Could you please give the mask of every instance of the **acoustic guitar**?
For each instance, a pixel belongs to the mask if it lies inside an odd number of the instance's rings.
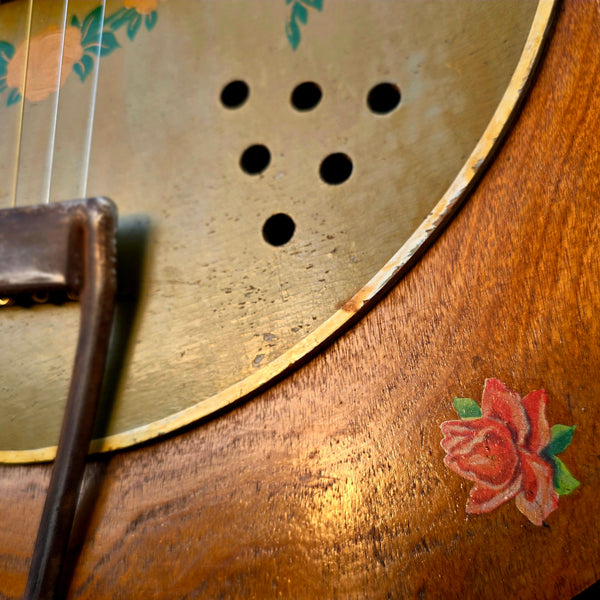
[[[565,598],[575,596],[598,578],[596,429],[599,367],[597,161],[600,6],[595,2],[470,2],[358,3],[310,0],[261,2],[13,1],[0,5],[1,207],[6,208],[98,195],[109,195],[119,208],[117,306],[96,428],[57,596],[70,598],[357,597]],[[3,297],[0,418],[0,597],[22,597],[50,474],[76,347],[78,304],[39,293],[24,304]]]

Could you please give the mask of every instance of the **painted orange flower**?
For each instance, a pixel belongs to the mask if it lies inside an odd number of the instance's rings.
[[[126,26],[126,33],[128,38],[133,41],[143,24],[149,32],[156,25],[158,17],[157,11],[159,0],[124,0],[122,8],[111,15],[105,20],[105,25],[114,32]]]
[[[121,47],[115,33],[124,28],[129,39],[133,40],[143,25],[148,32],[155,27],[158,19],[157,7],[159,0],[124,0],[123,5],[110,14],[105,14],[105,5],[96,5],[82,18],[72,13],[67,28],[60,28],[54,25],[32,38],[23,40],[16,49],[11,42],[0,40],[0,93],[8,91],[6,105],[10,106],[20,102],[23,97],[33,102],[41,102],[64,85],[69,76],[73,71],[83,83],[91,73],[100,58],[108,56]]]
[[[64,30],[54,25],[30,39],[25,91],[23,91],[23,77],[27,55],[28,42],[24,40],[18,47],[6,67],[6,83],[9,88],[15,88],[30,101],[37,102],[43,100],[64,85],[74,66],[83,57],[83,49],[81,43],[81,32],[77,27],[69,26]],[[59,72],[60,56],[63,45],[63,36],[64,42],[62,65],[59,84]]]
[[[157,9],[158,4],[158,0],[124,0],[124,4],[125,8],[130,9],[135,9],[138,14],[143,15],[149,15]]]

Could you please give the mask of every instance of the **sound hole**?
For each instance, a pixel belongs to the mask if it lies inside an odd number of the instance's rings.
[[[291,102],[294,107],[295,108],[300,111],[307,111],[316,107],[322,98],[322,92],[320,87],[314,82],[305,82],[298,85],[293,91],[291,97]]]
[[[291,240],[295,230],[295,224],[291,217],[283,213],[278,213],[268,218],[265,223],[262,231],[263,237],[268,244],[275,246],[280,246],[285,244]]]
[[[221,92],[221,101],[224,106],[230,109],[238,108],[244,104],[249,95],[249,87],[243,80],[235,80],[226,85]]]
[[[240,160],[240,165],[243,171],[250,175],[254,175],[262,173],[266,169],[270,162],[271,155],[267,147],[259,144],[251,146],[244,151]]]
[[[394,110],[399,105],[401,98],[400,90],[397,86],[391,83],[380,83],[372,88],[369,92],[367,98],[367,104],[371,111],[376,114],[387,114]]]
[[[326,157],[322,162],[320,168],[320,175],[323,181],[331,185],[338,185],[346,181],[350,176],[353,169],[353,165],[351,160],[346,154],[340,153],[333,153]]]

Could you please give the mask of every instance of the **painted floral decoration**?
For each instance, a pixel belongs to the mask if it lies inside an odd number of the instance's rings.
[[[82,59],[83,51],[80,32],[76,27],[67,27],[64,31],[53,25],[48,28],[41,34],[32,37],[29,41],[25,40],[19,45],[15,51],[9,50],[12,54],[11,59],[7,61],[5,82],[7,87],[13,90],[8,102],[10,104],[19,100],[23,92],[23,75],[29,45],[28,64],[26,86],[28,99],[35,102],[43,100],[55,90],[58,83],[61,48],[63,57],[60,75],[60,85],[62,86],[75,64]]]
[[[95,62],[98,58],[107,56],[121,47],[114,32],[124,29],[128,38],[133,41],[142,25],[149,31],[155,27],[158,17],[157,9],[159,0],[124,0],[123,6],[111,14],[104,14],[101,6],[97,6],[82,18],[72,14],[68,25],[64,28],[52,25],[42,32],[22,41],[16,48],[8,42],[0,40],[0,93],[8,89],[7,106],[20,102],[23,96],[31,102],[40,102],[63,86],[71,73],[75,72],[83,83],[94,68]],[[27,59],[27,67],[25,89],[23,89],[23,75]],[[62,51],[62,67],[60,57]]]
[[[296,50],[301,40],[301,36],[299,22],[306,25],[308,18],[308,11],[307,6],[320,12],[323,7],[323,0],[286,0],[286,4],[291,5],[291,11],[288,19],[286,23],[286,35],[293,50]]]
[[[83,17],[71,15],[68,27],[63,28],[53,24],[43,32],[22,41],[16,48],[9,42],[0,40],[0,93],[8,90],[7,106],[19,103],[23,97],[32,102],[40,102],[62,87],[72,72],[76,73],[82,82],[93,72],[96,61],[121,47],[116,35],[121,29],[132,42],[142,27],[149,31],[157,24],[159,0],[123,0],[123,5],[110,14],[103,14],[102,6],[98,5]],[[291,8],[285,27],[286,36],[293,50],[297,49],[301,39],[300,24],[307,25],[309,10],[323,11],[323,0],[284,0]],[[27,56],[28,60],[25,86],[22,80]],[[60,56],[62,50],[62,62]]]
[[[149,31],[155,26],[158,18],[157,7],[158,9],[158,0],[124,0],[124,6],[120,9],[105,19],[105,26],[108,26],[114,32],[126,26],[127,37],[133,41],[143,23],[145,28]]]
[[[441,444],[446,453],[444,461],[448,467],[466,479],[474,482],[466,506],[467,513],[476,514],[489,512],[514,497],[518,509],[534,524],[541,525],[551,512],[557,508],[559,496],[570,494],[579,486],[579,482],[572,476],[562,461],[556,456],[567,448],[573,437],[575,426],[555,425],[550,428],[545,415],[547,396],[544,390],[533,391],[523,398],[497,379],[486,379],[480,408],[474,400],[467,398],[454,398],[454,406],[461,420],[442,422],[441,429],[444,436]]]

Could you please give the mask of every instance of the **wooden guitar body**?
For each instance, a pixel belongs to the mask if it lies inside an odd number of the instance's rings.
[[[570,598],[597,581],[600,568],[600,463],[597,445],[600,417],[600,232],[599,207],[600,129],[600,3],[569,0],[560,5],[554,31],[529,96],[495,160],[461,210],[418,262],[364,318],[300,369],[248,401],[172,436],[134,449],[90,458],[65,570],[64,596],[71,598]],[[572,442],[560,457],[580,484],[539,526],[524,516],[510,498],[485,514],[468,514],[465,507],[473,483],[445,466],[440,424],[455,419],[453,397],[480,399],[486,378],[497,378],[522,395],[545,388],[547,422],[577,426]],[[0,598],[21,597],[51,469],[49,465],[0,465]]]

